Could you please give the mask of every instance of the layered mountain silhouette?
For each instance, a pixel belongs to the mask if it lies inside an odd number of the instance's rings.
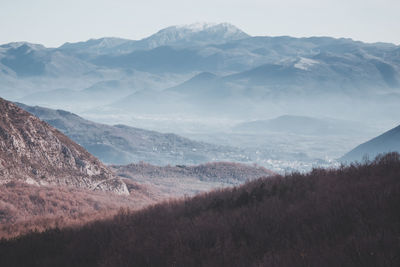
[[[120,93],[118,89],[122,87],[131,89],[131,93],[147,89],[131,81],[132,73],[151,82],[161,78],[165,81],[173,81],[178,85],[203,72],[217,73],[218,78],[210,81],[206,89],[216,91],[228,91],[230,97],[264,100],[278,96],[285,99],[295,96],[308,97],[318,95],[345,95],[366,96],[372,95],[383,97],[389,94],[399,94],[400,78],[399,47],[393,44],[379,43],[368,44],[347,39],[337,39],[326,37],[294,38],[285,36],[277,37],[251,37],[231,24],[222,24],[203,24],[184,26],[174,26],[164,29],[153,35],[138,41],[115,38],[104,38],[75,43],[68,43],[56,48],[47,48],[41,45],[25,43],[13,43],[0,45],[0,92],[4,96],[14,99],[38,92],[66,88],[73,91],[79,91],[105,81],[116,80],[123,83],[109,88],[115,88],[114,95],[124,97],[126,92]],[[189,97],[193,89],[180,91]],[[227,94],[220,94],[218,99],[224,101]],[[94,102],[98,99],[96,90],[93,90]],[[124,80],[131,84],[123,84]],[[163,89],[171,87],[167,85]]]
[[[250,37],[250,36],[230,23],[222,23],[218,24],[214,23],[196,23],[194,24],[177,26],[173,26],[163,29],[151,36],[135,43],[135,49],[151,49],[162,46],[186,47],[208,45],[215,45],[225,43],[228,41],[234,41],[244,39]]]
[[[331,148],[335,158],[370,133],[361,120],[386,126],[396,120],[400,103],[400,46],[386,43],[365,43],[343,38],[317,37],[306,38],[251,36],[231,24],[199,24],[168,27],[140,41],[109,37],[62,45],[56,48],[23,42],[0,45],[0,95],[15,102],[0,100],[0,266],[39,266],[198,266],[322,266],[341,266],[398,265],[399,186],[400,154],[392,153],[361,164],[320,170],[317,166],[334,165],[326,151]],[[340,161],[350,162],[392,151],[400,151],[400,125],[348,152]],[[86,120],[76,114],[104,121],[143,122],[155,129],[181,130],[185,135],[215,143],[195,141],[178,135],[145,130],[120,124],[108,125]],[[293,174],[277,175],[265,168],[237,163],[254,161],[282,172],[297,170]],[[135,210],[161,200],[169,200],[139,211]],[[303,168],[314,170],[306,175]],[[185,197],[179,201],[170,197]],[[306,114],[298,116],[282,114]],[[197,194],[193,199],[186,196]],[[227,144],[241,148],[220,145]]]
[[[196,23],[194,24],[168,27],[146,38],[137,41],[119,38],[108,38],[92,39],[85,42],[71,43],[67,43],[61,46],[59,50],[67,51],[71,53],[96,55],[108,54],[129,53],[138,50],[147,50],[162,46],[171,46],[184,47],[221,44],[229,41],[233,41],[251,37],[233,25],[226,23],[214,24],[216,23]]]
[[[386,132],[381,135],[370,140],[358,146],[346,154],[340,160],[350,162],[354,161],[361,161],[365,158],[371,159],[375,158],[379,154],[384,154],[390,152],[400,152],[400,126],[398,126]]]
[[[363,133],[368,131],[367,127],[361,123],[357,122],[348,121],[329,118],[319,118],[304,116],[288,115],[284,115],[273,119],[265,120],[258,120],[241,123],[235,126],[232,130],[239,132],[258,133],[273,132],[291,134],[296,134],[320,136],[339,135],[351,135]]]
[[[370,124],[392,125],[395,120],[400,100],[400,57],[398,45],[383,43],[365,43],[344,38],[317,37],[297,38],[286,36],[250,36],[231,24],[196,24],[198,25],[168,27],[142,40],[131,40],[116,38],[100,38],[77,43],[68,43],[56,48],[48,48],[40,45],[21,42],[0,45],[0,95],[13,101],[59,109],[63,109],[107,123],[116,119],[119,123],[130,124],[134,121],[140,121],[147,127],[161,131],[173,132],[179,129],[188,134],[200,124],[200,131],[207,132],[221,120],[227,122],[221,131],[229,131],[232,125],[240,121],[273,118],[286,114],[303,114],[308,117],[333,118],[343,118],[350,121],[364,121],[367,117]],[[126,163],[134,158],[124,156],[127,161],[113,163]],[[175,128],[169,121],[175,121],[179,128]],[[351,147],[357,142],[356,137],[352,138]],[[233,146],[241,145],[228,141]],[[324,144],[331,143],[328,138]],[[153,164],[165,164],[152,161]]]
[[[3,184],[13,181],[19,181],[30,184],[39,185],[53,185],[70,186],[85,189],[107,191],[111,191],[120,194],[128,194],[127,186],[96,158],[56,129],[10,102],[0,98],[0,111],[1,115],[0,128],[0,183]]]
[[[158,165],[177,164],[197,164],[212,161],[222,161],[226,160],[239,161],[245,160],[243,151],[239,149],[231,147],[215,145],[191,140],[175,134],[167,134],[131,127],[124,125],[116,125],[112,126],[93,122],[84,119],[75,114],[66,111],[49,109],[37,106],[33,107],[18,103],[17,105],[48,123],[82,146],[102,161],[109,164],[127,164],[142,161]]]

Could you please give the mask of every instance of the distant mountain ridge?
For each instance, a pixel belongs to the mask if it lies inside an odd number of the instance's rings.
[[[59,130],[84,147],[91,153],[104,162],[110,164],[128,164],[134,162],[144,161],[150,163],[159,165],[174,164],[197,164],[212,161],[234,160],[235,161],[247,161],[240,149],[209,144],[195,141],[173,134],[165,134],[153,131],[140,129],[123,125],[116,125],[112,126],[89,121],[67,111],[50,109],[37,106],[33,107],[18,103],[20,107],[37,116]]]
[[[383,120],[393,121],[400,102],[400,61],[399,46],[386,43],[365,43],[346,38],[317,37],[297,38],[286,36],[250,36],[232,24],[202,24],[169,27],[141,40],[129,40],[117,38],[101,38],[82,42],[65,44],[57,48],[51,48],[25,43],[13,43],[0,46],[0,96],[27,104],[67,109],[76,112],[98,113],[105,110],[115,116],[122,113],[131,115],[158,114],[171,117],[179,115],[215,118],[222,114],[229,119],[260,118],[268,114],[272,116],[303,113],[312,116],[340,118],[351,116],[353,120],[362,120],[364,115],[376,122]],[[354,113],[354,108],[360,112]]]
[[[63,51],[67,51],[80,54],[87,53],[94,55],[98,55],[110,53],[114,54],[119,53],[129,53],[138,50],[147,50],[156,48],[162,46],[176,46],[181,47],[198,45],[208,45],[226,43],[224,42],[244,39],[250,37],[249,35],[233,25],[228,23],[195,23],[195,24],[172,26],[165,28],[150,36],[139,40],[131,40],[112,37],[108,37],[97,39],[91,39],[85,42],[70,43],[66,43],[57,48]]]
[[[233,129],[236,131],[253,132],[261,133],[266,132],[274,132],[289,133],[309,135],[348,135],[361,133],[366,131],[366,126],[361,123],[327,118],[318,118],[306,116],[288,115],[283,115],[276,118],[268,120],[259,120],[237,124]]]
[[[187,45],[193,46],[194,45],[217,44],[248,38],[250,36],[230,23],[222,23],[218,24],[214,23],[196,23],[194,24],[179,26],[172,26],[164,29],[151,36],[140,41],[142,42],[144,47],[152,49],[156,47],[168,45],[180,46]]]

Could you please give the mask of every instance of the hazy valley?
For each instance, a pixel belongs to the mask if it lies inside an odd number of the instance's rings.
[[[189,25],[168,27],[140,40],[107,37],[49,47],[26,42],[16,42],[0,45],[0,266],[364,266],[398,266],[399,207],[400,131],[400,46],[388,43],[367,43],[346,38],[316,37],[298,38],[287,36],[252,36],[229,23],[210,24],[199,23]]]
[[[399,124],[396,111],[400,101],[400,60],[399,47],[391,44],[379,43],[368,44],[348,39],[337,39],[326,37],[298,38],[286,37],[251,37],[231,24],[220,24],[183,26],[166,28],[145,39],[137,41],[114,38],[93,39],[85,42],[67,43],[57,48],[52,48],[26,43],[14,43],[2,45],[0,51],[0,93],[7,99],[30,105],[67,110],[92,121],[114,125],[120,124],[165,133],[173,133],[198,141],[232,147],[228,154],[222,151],[197,161],[189,157],[180,159],[178,154],[170,157],[168,163],[203,163],[209,159],[254,162],[279,172],[298,170],[309,170],[313,166],[327,166],[356,146]],[[106,159],[108,163],[125,163],[142,159],[157,164],[167,164],[163,159],[117,154],[119,162]],[[272,125],[257,126],[255,122],[272,121]],[[176,151],[172,148],[167,148],[171,154]]]

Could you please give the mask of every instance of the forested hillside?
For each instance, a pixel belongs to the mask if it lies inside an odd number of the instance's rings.
[[[363,266],[399,266],[400,206],[400,154],[393,153],[378,157],[374,162],[349,166],[330,170],[316,169],[307,174],[295,174],[260,179],[235,188],[216,191],[180,201],[173,201],[153,206],[137,212],[122,212],[111,220],[95,222],[81,228],[56,229],[41,233],[34,233],[12,240],[0,241],[0,266],[7,266]]]

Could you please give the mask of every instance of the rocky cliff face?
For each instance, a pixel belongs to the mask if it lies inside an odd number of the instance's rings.
[[[110,191],[120,194],[129,194],[128,190],[125,184],[97,159],[80,146],[51,126],[13,104],[5,100],[0,98],[0,185],[13,180],[17,180],[32,184],[41,185],[64,185],[93,190]]]

